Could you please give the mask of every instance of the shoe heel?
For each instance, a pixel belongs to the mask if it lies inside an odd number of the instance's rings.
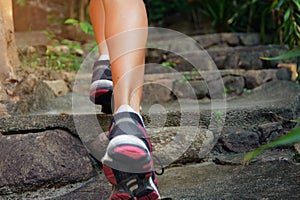
[[[130,194],[124,193],[115,193],[117,194],[113,194],[110,198],[110,200],[134,200]]]
[[[160,198],[159,194],[155,191],[152,191],[152,192],[141,197],[137,197],[138,200],[156,200],[160,199]]]

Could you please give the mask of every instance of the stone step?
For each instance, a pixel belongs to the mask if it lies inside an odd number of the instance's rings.
[[[146,104],[145,102],[142,106],[146,124],[149,124],[154,119],[152,116],[158,117],[161,115],[167,117],[164,126],[179,126],[182,113],[189,115],[199,115],[199,125],[206,127],[210,120],[211,113],[221,110],[226,110],[226,119],[225,126],[234,126],[250,128],[264,121],[268,121],[273,112],[278,114],[282,113],[288,118],[290,118],[293,104],[295,98],[300,91],[300,86],[294,82],[286,81],[274,81],[265,84],[248,93],[247,92],[240,96],[233,97],[229,99],[221,99],[218,103],[218,99],[188,100],[189,99],[163,103]],[[74,116],[83,122],[88,120],[96,116],[100,124],[100,126],[107,130],[111,115],[102,114],[96,109],[86,104],[89,100],[84,96],[74,93],[63,100],[69,102],[63,110],[58,110],[52,114],[44,114],[18,115],[0,119],[0,133],[15,133],[29,130],[53,128],[60,128],[67,129],[76,135],[76,129],[72,121]],[[81,104],[82,110],[72,106],[72,99],[78,99],[76,103]],[[259,118],[256,114],[261,113]],[[59,103],[60,99],[56,99]]]
[[[289,50],[285,47],[277,45],[264,45],[248,46],[226,47],[222,47],[204,50],[200,48],[198,49],[191,48],[180,46],[181,44],[174,43],[173,46],[169,47],[170,52],[163,51],[158,49],[152,49],[148,50],[146,60],[151,63],[164,63],[165,67],[162,65],[153,66],[153,65],[146,66],[146,73],[165,73],[173,71],[191,71],[196,69],[199,70],[211,70],[211,65],[215,65],[214,69],[237,69],[252,70],[276,68],[279,63],[283,63],[290,62],[295,63],[296,59],[290,59],[289,61],[283,60],[267,61],[261,60],[261,57],[274,57],[285,53]],[[187,44],[188,47],[191,44]],[[179,44],[179,47],[175,46]]]
[[[261,38],[259,33],[217,33],[201,35],[185,35],[179,32],[174,31],[165,29],[161,29],[150,29],[148,39],[150,43],[149,45],[153,44],[154,46],[158,43],[163,44],[159,46],[166,44],[175,43],[179,43],[187,41],[185,38],[189,38],[195,41],[200,44],[202,48],[207,49],[216,47],[249,46],[253,46],[261,44]]]
[[[99,113],[99,108],[85,103],[89,101],[86,94],[74,93],[63,98],[66,103],[61,109],[57,109],[55,114],[35,113],[28,115],[13,115],[9,117],[0,119],[0,151],[2,155],[0,159],[0,196],[10,199],[21,198],[43,198],[48,197],[62,199],[79,198],[79,193],[72,193],[73,190],[79,190],[81,195],[88,190],[90,185],[109,191],[108,184],[104,184],[103,174],[99,179],[97,168],[88,153],[93,153],[95,157],[101,158],[108,141],[104,134],[108,129],[111,116]],[[179,98],[166,102],[157,101],[151,102],[143,102],[143,115],[147,129],[154,146],[154,154],[161,159],[163,165],[193,163],[207,159],[211,159],[210,154],[215,148],[221,152],[227,150],[236,153],[243,153],[271,139],[266,136],[275,135],[284,129],[288,129],[293,125],[288,121],[295,117],[295,113],[299,113],[294,104],[296,98],[300,91],[300,85],[290,81],[275,81],[269,82],[267,78],[264,83],[255,89],[237,96],[218,98],[204,98],[200,100],[196,99]],[[146,75],[146,83],[157,82],[161,84],[160,80],[179,81],[184,77],[189,81],[195,80],[200,81],[209,76],[204,71],[202,75],[190,73]],[[222,78],[229,75],[235,77],[241,76],[246,72],[242,70],[233,71],[225,70],[220,73]],[[62,99],[58,98],[49,101],[52,109],[61,104]],[[108,197],[109,193],[101,190],[97,195]],[[163,187],[168,195],[172,195],[172,188]],[[173,87],[174,83],[165,82],[164,87]],[[169,179],[161,180],[166,187],[163,181],[176,180],[169,174]],[[218,162],[223,163],[229,161],[224,159],[218,158]],[[160,164],[155,159],[156,167]],[[172,95],[176,94],[172,88]],[[174,174],[170,168],[169,173]],[[89,91],[81,88],[81,91]],[[92,187],[93,192],[97,191]],[[88,151],[85,147],[90,147]],[[75,101],[76,105],[72,105]]]
[[[300,91],[300,86],[294,82],[288,81],[276,81],[266,83],[252,91],[246,92],[242,95],[220,100],[216,99],[205,99],[201,100],[185,99],[178,101],[159,103],[142,103],[143,108],[142,112],[145,118],[146,124],[152,123],[150,121],[154,119],[152,116],[158,117],[161,115],[167,117],[164,126],[179,126],[182,113],[189,115],[197,115],[201,116],[199,120],[199,125],[206,127],[209,123],[211,113],[221,110],[226,110],[226,119],[225,126],[234,126],[246,128],[250,128],[264,121],[268,121],[272,112],[285,114],[286,118],[290,118],[293,104],[295,98]],[[88,120],[96,116],[103,130],[107,130],[111,115],[101,114],[93,104],[89,104],[88,97],[74,93],[65,97],[64,101],[68,103],[64,107],[52,114],[44,114],[48,112],[44,110],[45,113],[38,113],[29,115],[18,115],[0,119],[0,132],[16,133],[22,131],[39,129],[58,128],[68,129],[75,134],[76,130],[72,121],[74,116],[83,122]],[[57,106],[62,100],[58,98],[52,103]],[[77,105],[72,105],[73,98],[79,101],[73,102]],[[259,118],[256,114],[261,113]],[[57,104],[54,103],[58,100]]]
[[[290,69],[286,68],[282,68],[278,69],[247,70],[239,69],[227,69],[221,70],[181,72],[176,72],[153,74],[146,74],[145,77],[143,95],[143,104],[164,103],[172,102],[178,99],[196,99],[203,100],[208,98],[212,98],[212,96],[217,94],[221,95],[225,94],[230,97],[241,95],[268,82],[275,81],[280,81],[284,80],[289,81],[292,79],[292,73]],[[91,74],[86,73],[82,73],[77,75],[75,84],[73,88],[73,92],[83,95],[88,95],[90,84]]]
[[[238,98],[229,99],[225,101],[215,100],[208,102],[190,100],[168,104],[160,104],[144,105],[143,116],[154,146],[154,154],[160,158],[164,166],[173,163],[178,163],[182,164],[200,161],[209,158],[214,146],[220,150],[229,149],[236,153],[242,153],[260,144],[263,132],[267,124],[275,127],[274,132],[291,127],[289,120],[294,118],[295,109],[294,105],[295,97],[300,93],[300,85],[291,82],[279,81],[265,84],[248,94],[243,95]],[[0,158],[0,195],[8,195],[21,194],[42,188],[65,187],[72,183],[71,187],[78,188],[92,180],[97,172],[87,152],[93,153],[95,157],[100,157],[105,150],[107,139],[101,132],[107,131],[111,116],[93,113],[81,114],[66,114],[58,115],[45,115],[15,116],[0,119],[0,146],[2,154]],[[89,152],[83,147],[89,147]],[[94,154],[96,151],[101,153]]]

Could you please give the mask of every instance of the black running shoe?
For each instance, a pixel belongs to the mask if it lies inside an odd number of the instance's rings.
[[[112,109],[111,107],[112,103],[112,99],[113,87],[111,71],[110,66],[110,61],[108,60],[99,60],[94,63],[92,80],[90,88],[90,100],[94,103],[98,105],[102,105],[102,112],[107,113],[112,113]]]
[[[157,184],[155,177],[153,163],[151,155],[152,149],[151,143],[140,118],[137,114],[129,112],[123,112],[115,115],[112,120],[109,133],[110,142],[107,148],[107,151],[102,160],[104,173],[106,177],[113,186],[113,190],[110,200],[122,199],[131,200],[135,199],[142,200],[154,200],[161,199],[157,188]]]

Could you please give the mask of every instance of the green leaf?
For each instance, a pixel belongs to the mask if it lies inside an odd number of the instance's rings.
[[[297,8],[298,11],[300,11],[300,4],[299,0],[293,0],[293,2]]]
[[[25,0],[17,0],[16,3],[18,6],[22,7],[26,6],[26,4]]]
[[[254,159],[258,156],[264,151],[270,148],[282,145],[288,145],[300,142],[300,127],[297,127],[293,129],[288,133],[282,136],[278,139],[274,141],[264,145],[246,154],[244,158],[244,164],[248,163]]]
[[[89,31],[89,27],[87,23],[81,22],[79,23],[80,27],[84,33],[88,33]]]
[[[300,119],[295,119],[293,120],[289,120],[292,122],[298,122],[296,123],[300,122]]]
[[[286,22],[289,18],[291,14],[291,8],[289,7],[285,13],[284,16],[284,22]]]
[[[164,62],[163,61],[162,66],[167,67],[173,68],[176,67],[176,63],[166,62]]]
[[[76,25],[80,22],[78,20],[69,18],[70,19],[64,20],[66,21],[63,23],[67,24],[71,24]]]
[[[284,54],[274,57],[270,58],[266,57],[260,57],[260,59],[265,60],[275,60],[288,59],[294,57],[299,57],[300,55],[300,47],[297,47]]]
[[[285,2],[285,0],[281,0],[277,5],[275,8],[276,9],[280,8]]]
[[[293,144],[299,142],[300,142],[300,127],[297,127],[293,129],[288,133],[282,136],[277,140],[273,141],[274,142],[269,143],[269,146],[273,147],[283,145],[288,145]]]

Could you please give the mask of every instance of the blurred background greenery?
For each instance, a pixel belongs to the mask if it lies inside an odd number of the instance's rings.
[[[180,31],[187,34],[202,34],[218,32],[259,32],[262,38],[265,43],[288,44],[290,48],[300,44],[300,4],[299,0],[144,0],[145,2],[149,18],[149,22],[151,26],[160,26]],[[28,13],[24,13],[24,9],[20,11],[20,7],[26,7],[26,5],[36,5],[41,8],[44,7],[44,10],[54,10],[58,8],[60,12],[47,14],[47,24],[39,22],[41,17],[35,19],[29,27],[42,26],[46,28],[54,25],[64,25],[64,21],[71,18],[83,22],[90,23],[87,9],[90,0],[70,0],[66,1],[48,0],[40,0],[36,1],[30,0],[14,0],[15,14],[22,13],[22,17],[15,16],[16,23],[22,24],[25,18],[24,14],[34,13],[37,17],[38,13],[31,9]],[[84,29],[88,27],[81,24]]]
[[[286,45],[289,49],[294,50],[289,56],[296,57],[300,54],[300,36],[300,0],[144,0],[147,9],[150,26],[161,27],[167,28],[181,32],[188,35],[199,35],[225,32],[260,33],[263,44],[275,44]],[[44,32],[53,45],[66,44],[72,50],[62,55],[51,51],[47,51],[46,60],[54,60],[45,64],[58,68],[64,68],[72,70],[78,70],[81,57],[77,59],[78,50],[81,51],[80,46],[88,41],[94,41],[93,30],[90,22],[88,10],[89,0],[69,0],[65,1],[55,0],[13,0],[14,22],[16,32],[34,31],[38,30]],[[25,54],[25,61],[31,63],[37,59],[29,57]],[[61,62],[57,62],[60,58],[66,58]],[[76,65],[69,61],[70,59],[76,63]]]
[[[300,4],[299,0],[215,0],[147,0],[146,3],[149,15],[149,21],[153,24],[162,24],[176,15],[189,20],[193,23],[195,30],[201,31],[201,24],[210,25],[213,31],[218,32],[259,32],[265,42],[274,43],[288,44],[291,48],[300,44]]]

